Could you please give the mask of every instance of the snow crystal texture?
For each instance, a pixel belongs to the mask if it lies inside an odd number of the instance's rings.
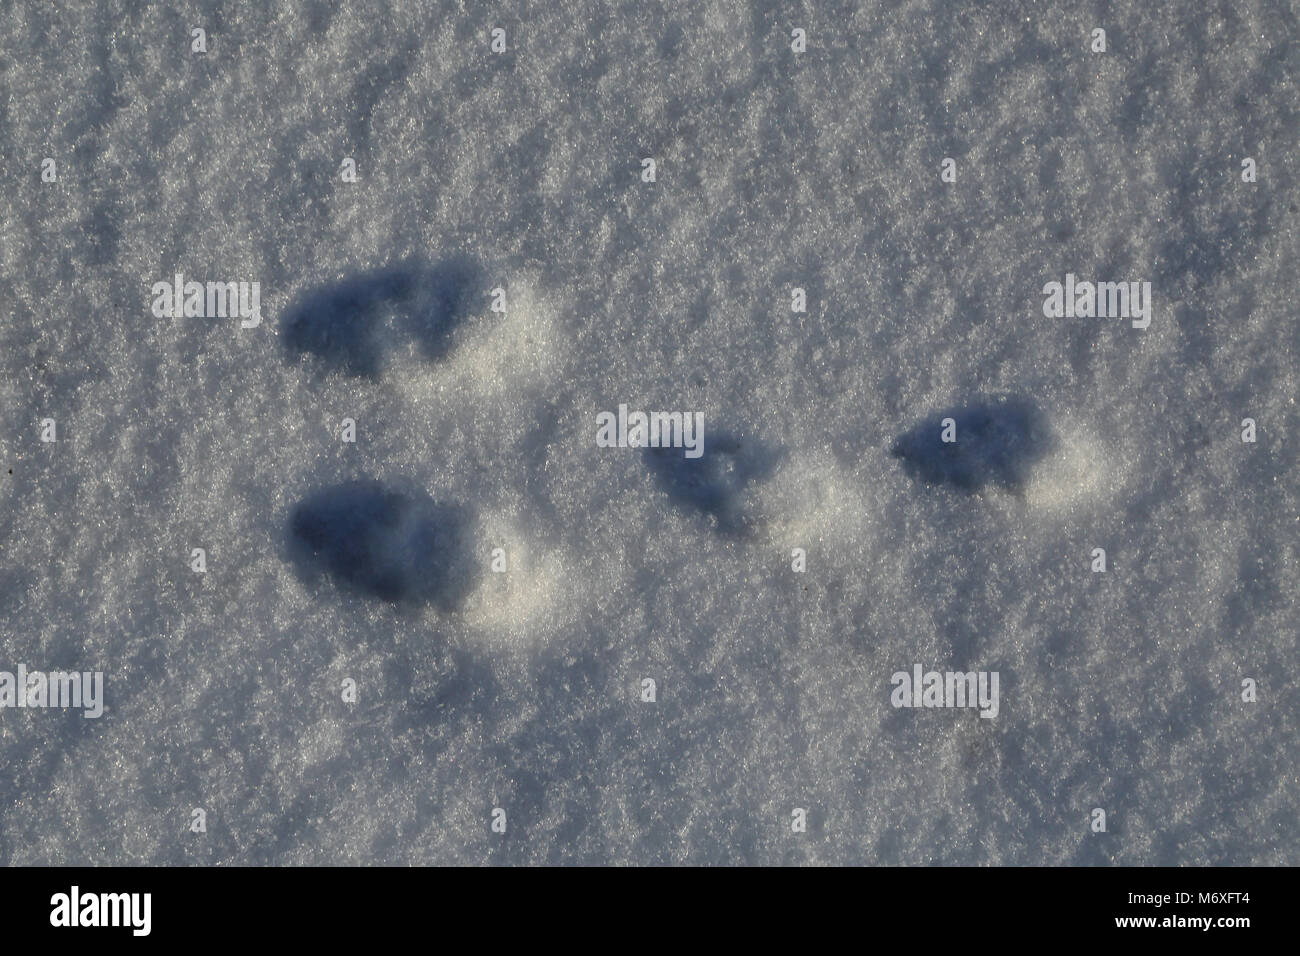
[[[7,864],[1300,864],[1300,489],[1297,7],[1288,0],[1103,0],[566,2],[15,2],[2,5],[0,96],[0,669],[103,670],[105,716],[55,710],[0,710],[0,862]],[[696,463],[652,450],[596,447],[595,415],[618,407],[704,413],[706,455]],[[892,707],[890,675],[914,666],[1000,673],[1001,712]],[[1152,282],[1153,320],[1044,317],[1042,287],[1070,272],[1081,279]],[[262,322],[153,315],[151,287],[178,274],[197,281],[260,282]],[[957,451],[934,444],[944,417],[958,425]]]

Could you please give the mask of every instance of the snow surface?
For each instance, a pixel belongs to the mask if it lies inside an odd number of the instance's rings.
[[[357,863],[1300,864],[1298,259],[1297,6],[1286,0],[1167,2],[576,2],[38,3],[0,3],[0,231],[0,581],[0,668],[105,670],[107,713],[0,711],[0,863]],[[978,421],[986,402],[1011,401],[1051,436],[953,464],[893,451],[933,415]],[[634,449],[595,447],[595,414],[618,406],[705,413],[705,471]],[[1001,713],[891,708],[889,676],[913,666],[1000,672]],[[1156,309],[1144,332],[1122,319],[1045,319],[1041,287],[1065,277],[1152,282]],[[149,287],[178,273],[202,281],[260,281],[263,320],[153,317]],[[207,30],[208,53],[190,52],[191,28]],[[1108,811],[1107,833],[1089,832],[1092,808]],[[1105,547],[1110,570],[1090,572],[1092,548]],[[793,287],[807,289],[808,313],[791,313]],[[1092,28],[1107,29],[1107,52],[1089,51]],[[193,547],[207,549],[207,573],[189,570]],[[58,442],[38,440],[45,417],[58,420]],[[492,807],[507,810],[507,833],[490,831]],[[341,181],[342,157],[356,158],[359,181]],[[1242,678],[1258,680],[1258,702],[1241,701]],[[956,183],[939,181],[942,158],[956,159]],[[1256,444],[1239,439],[1244,417],[1259,423]],[[639,700],[643,677],[657,680],[657,702]],[[40,181],[45,156],[57,159],[58,182]],[[344,417],[357,421],[356,444],[339,441]],[[790,830],[795,807],[808,809],[808,832]],[[488,570],[496,546],[511,570]]]

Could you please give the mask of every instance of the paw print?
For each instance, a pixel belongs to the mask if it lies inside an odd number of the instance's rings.
[[[424,489],[409,490],[371,478],[330,486],[308,495],[291,509],[288,531],[289,555],[301,579],[311,581],[323,574],[345,589],[395,605],[430,606],[446,612],[459,609],[479,578],[470,543],[473,511],[461,503],[436,502]],[[388,351],[398,348],[414,349],[425,361],[440,362],[453,351],[455,334],[468,315],[472,299],[482,285],[482,270],[466,259],[450,259],[428,268],[410,262],[375,270],[309,291],[288,308],[280,325],[288,361],[315,365],[320,372],[379,382],[388,363]]]

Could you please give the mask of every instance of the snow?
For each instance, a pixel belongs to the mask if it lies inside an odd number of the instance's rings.
[[[0,44],[0,155],[10,176],[0,206],[0,488],[0,668],[104,670],[106,714],[0,710],[0,861],[9,864],[365,863],[1290,864],[1300,863],[1298,355],[1296,10],[1291,3],[735,2],[156,4],[111,0],[97,4],[14,4]],[[1053,439],[965,461],[965,482],[925,481],[890,450],[922,422],[962,416],[993,395],[1015,395]],[[704,413],[705,486],[657,453],[595,446],[595,414],[619,406]],[[914,666],[1000,672],[999,715],[890,707],[890,675]],[[200,281],[260,282],[262,322],[152,316],[150,286],[179,272]],[[1065,277],[1152,282],[1153,320],[1044,317],[1042,286]],[[315,539],[335,558],[303,554],[293,516],[313,506],[338,519]],[[462,546],[442,552],[424,534],[444,506],[464,518]],[[469,591],[429,585],[451,563]],[[335,514],[362,487],[372,512]],[[791,832],[792,809],[808,809],[807,833]],[[207,833],[189,832],[193,808],[206,809]],[[1107,833],[1089,831],[1094,807],[1107,810]],[[1092,28],[1107,29],[1107,52],[1090,51]],[[194,27],[206,29],[207,54],[190,52]],[[41,182],[42,158],[56,159],[58,182]]]

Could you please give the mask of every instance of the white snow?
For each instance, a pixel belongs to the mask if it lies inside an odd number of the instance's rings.
[[[1300,549],[1296,9],[1285,0],[1197,3],[700,2],[171,4],[107,3],[12,5],[0,40],[0,298],[0,667],[105,670],[106,715],[0,710],[0,863],[602,863],[1297,864]],[[290,514],[309,494],[362,479],[472,510],[475,587],[458,612],[390,603],[329,578],[306,582],[290,556]],[[427,271],[457,260],[477,270],[445,355],[431,360],[392,304],[377,335],[378,373],[355,376],[287,346],[282,319],[309,293],[402,262]],[[1032,400],[1059,439],[1022,489],[966,492],[913,479],[888,452],[894,439],[929,416],[1002,391]],[[729,432],[765,471],[734,492],[750,530],[732,534],[668,487],[637,449],[595,447],[595,413],[618,406],[704,412],[706,440]],[[890,708],[890,674],[912,667],[1000,671],[1000,714]],[[263,323],[152,317],[149,288],[175,274],[261,284]],[[1043,317],[1041,289],[1066,274],[1153,284],[1153,323]],[[1088,832],[1092,807],[1107,809],[1108,833]],[[808,833],[791,833],[793,808],[809,809]],[[807,289],[808,313],[791,314],[792,288]],[[193,27],[207,30],[208,53],[189,52]],[[506,835],[489,830],[493,806],[508,811]],[[507,550],[507,574],[488,570],[493,547]],[[57,419],[59,441],[40,442],[41,419]],[[489,51],[492,27],[507,29],[507,52]],[[1109,571],[1090,572],[1092,548],[1106,548]],[[808,52],[790,52],[792,28],[807,30]],[[188,831],[195,807],[207,810],[207,833]],[[207,549],[207,573],[189,570],[194,547]],[[956,159],[956,183],[939,181],[942,158]],[[1258,161],[1258,183],[1241,182],[1245,156]],[[340,180],[343,157],[357,160],[358,182]],[[1259,424],[1256,444],[1239,440],[1245,417]],[[58,182],[40,181],[45,156],[57,160]],[[357,421],[357,443],[339,440],[344,417]],[[1099,25],[1109,50],[1088,50]]]

